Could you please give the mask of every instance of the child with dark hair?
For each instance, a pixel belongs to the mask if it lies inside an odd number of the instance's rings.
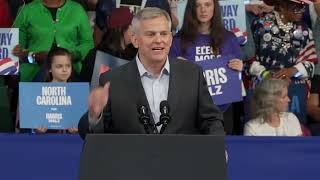
[[[71,81],[71,77],[73,70],[72,61],[72,56],[70,52],[66,49],[57,47],[49,52],[47,60],[45,66],[45,81],[48,82],[67,82]]]
[[[45,65],[46,69],[45,76],[45,81],[48,82],[58,82],[63,83],[70,82],[71,80],[72,75],[73,71],[72,60],[72,54],[66,49],[57,47],[49,51],[47,60]],[[48,132],[48,129],[44,127],[41,127],[36,129],[37,134],[38,133],[47,133],[45,132],[52,133],[58,133],[63,131],[57,130],[49,130]],[[69,128],[67,129],[68,133],[74,134],[78,132],[78,128]]]

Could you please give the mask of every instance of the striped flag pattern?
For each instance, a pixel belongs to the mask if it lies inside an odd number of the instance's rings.
[[[316,52],[315,41],[309,41],[311,42],[307,44],[307,46],[300,51],[299,54],[296,59],[296,63],[302,62],[304,61],[308,61],[312,62],[316,64],[318,61],[318,60]]]
[[[240,45],[242,45],[246,44],[247,40],[248,37],[247,32],[241,32],[239,28],[238,28],[231,29],[231,32],[233,32],[237,38],[238,41]]]
[[[0,75],[17,75],[18,73],[19,68],[19,64],[18,60],[17,62],[14,61],[10,58],[4,58],[6,59],[1,59],[0,62]]]

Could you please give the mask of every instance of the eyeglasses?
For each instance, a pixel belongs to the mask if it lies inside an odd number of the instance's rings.
[[[306,5],[305,4],[293,3],[289,3],[287,7],[288,7],[288,10],[296,14],[303,13],[304,13],[306,9]]]

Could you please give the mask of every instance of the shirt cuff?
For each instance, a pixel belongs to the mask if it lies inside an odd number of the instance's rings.
[[[102,112],[98,118],[92,118],[90,115],[90,113],[88,113],[89,128],[89,130],[93,130],[101,120],[102,118],[102,114],[103,114]]]
[[[298,70],[298,72],[302,73],[301,74],[301,78],[300,76],[301,79],[305,78],[309,78],[308,72],[306,70],[303,64],[301,62],[293,66]]]
[[[256,61],[254,61],[251,65],[249,70],[250,74],[256,76],[260,76],[262,72],[266,70],[266,68],[258,62]]]

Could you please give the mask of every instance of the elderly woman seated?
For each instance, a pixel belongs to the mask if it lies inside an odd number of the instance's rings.
[[[302,131],[301,126],[296,116],[292,113],[286,112],[288,108],[288,104],[290,100],[288,96],[288,87],[289,83],[287,81],[278,79],[268,79],[259,84],[254,91],[252,102],[253,111],[252,113],[254,118],[245,124],[244,135],[253,136],[302,136]]]

